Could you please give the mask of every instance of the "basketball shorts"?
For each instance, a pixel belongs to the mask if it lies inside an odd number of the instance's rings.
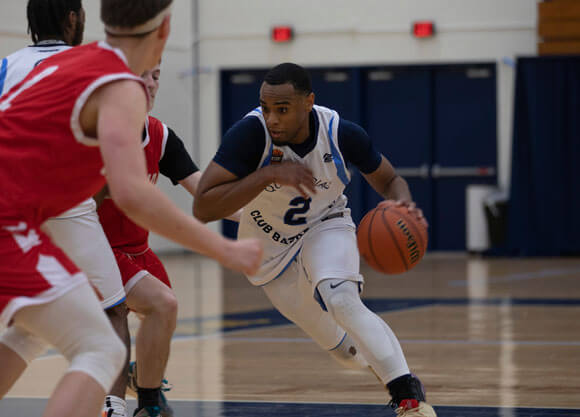
[[[318,284],[325,279],[342,279],[357,282],[362,290],[363,278],[359,271],[359,258],[354,225],[343,218],[335,218],[323,222],[313,228],[304,236],[302,247],[294,259],[279,276],[262,287],[273,304],[283,315],[303,329],[318,344],[325,350],[332,350],[340,344],[345,335],[345,331],[338,325],[330,313],[325,311],[324,304],[317,291]]]
[[[151,275],[171,288],[171,286],[168,275],[162,263],[154,252],[149,247],[143,252],[136,254],[127,253],[114,247],[113,251],[119,267],[125,291],[128,295],[131,290],[141,279],[147,275]]]
[[[56,244],[63,249],[72,260],[87,276],[92,285],[98,290],[103,300],[101,304],[104,309],[110,308],[125,300],[125,292],[123,288],[120,272],[112,250],[100,223],[96,209],[79,216],[62,218],[62,217],[49,219],[43,224],[43,228],[51,237]]]
[[[0,325],[5,326],[9,325],[15,312],[24,307],[43,304],[53,301],[74,288],[88,281],[86,277],[58,246],[57,247],[38,225],[18,217],[5,217],[0,219]]]

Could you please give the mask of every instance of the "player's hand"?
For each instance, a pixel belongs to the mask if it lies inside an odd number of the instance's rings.
[[[429,226],[427,221],[423,214],[422,210],[416,206],[415,202],[411,201],[403,200],[384,200],[377,205],[377,207],[381,208],[392,206],[401,207],[405,207],[409,213],[414,216],[427,228]]]
[[[265,168],[272,182],[280,185],[293,186],[305,199],[316,193],[315,183],[313,174],[311,170],[300,163],[294,162],[283,162],[279,163],[273,164]]]
[[[244,239],[237,241],[228,241],[230,242],[221,261],[223,265],[233,270],[241,272],[248,276],[252,276],[256,274],[261,264],[263,251],[261,242],[257,239]]]

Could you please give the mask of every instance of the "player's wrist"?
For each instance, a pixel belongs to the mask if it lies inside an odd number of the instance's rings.
[[[269,165],[260,170],[264,184],[262,185],[266,186],[270,184],[278,182],[277,181],[277,177],[276,170],[273,166]]]
[[[227,266],[230,264],[229,259],[231,258],[232,252],[234,249],[234,245],[233,245],[235,241],[221,236],[216,246],[218,248],[214,257],[217,261],[223,265]]]

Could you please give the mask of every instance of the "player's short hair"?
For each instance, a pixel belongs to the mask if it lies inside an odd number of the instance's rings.
[[[106,26],[110,26],[124,28],[132,28],[148,21],[156,16],[170,5],[173,0],[101,0],[101,19]]]
[[[293,85],[296,91],[304,94],[308,94],[312,92],[311,79],[309,73],[302,67],[293,63],[282,63],[270,69],[264,78],[264,82],[271,85],[279,85],[289,83]]]
[[[82,0],[28,0],[27,7],[28,30],[34,43],[39,42],[42,38],[54,37],[59,39],[63,39],[66,26],[68,21],[67,16],[72,11],[79,14],[82,4]]]

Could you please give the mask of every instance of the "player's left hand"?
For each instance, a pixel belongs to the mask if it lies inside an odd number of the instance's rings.
[[[386,207],[390,206],[403,207],[407,208],[408,212],[412,215],[414,215],[427,229],[429,225],[420,208],[415,205],[417,204],[413,201],[401,200],[384,200],[377,205],[377,207]]]

